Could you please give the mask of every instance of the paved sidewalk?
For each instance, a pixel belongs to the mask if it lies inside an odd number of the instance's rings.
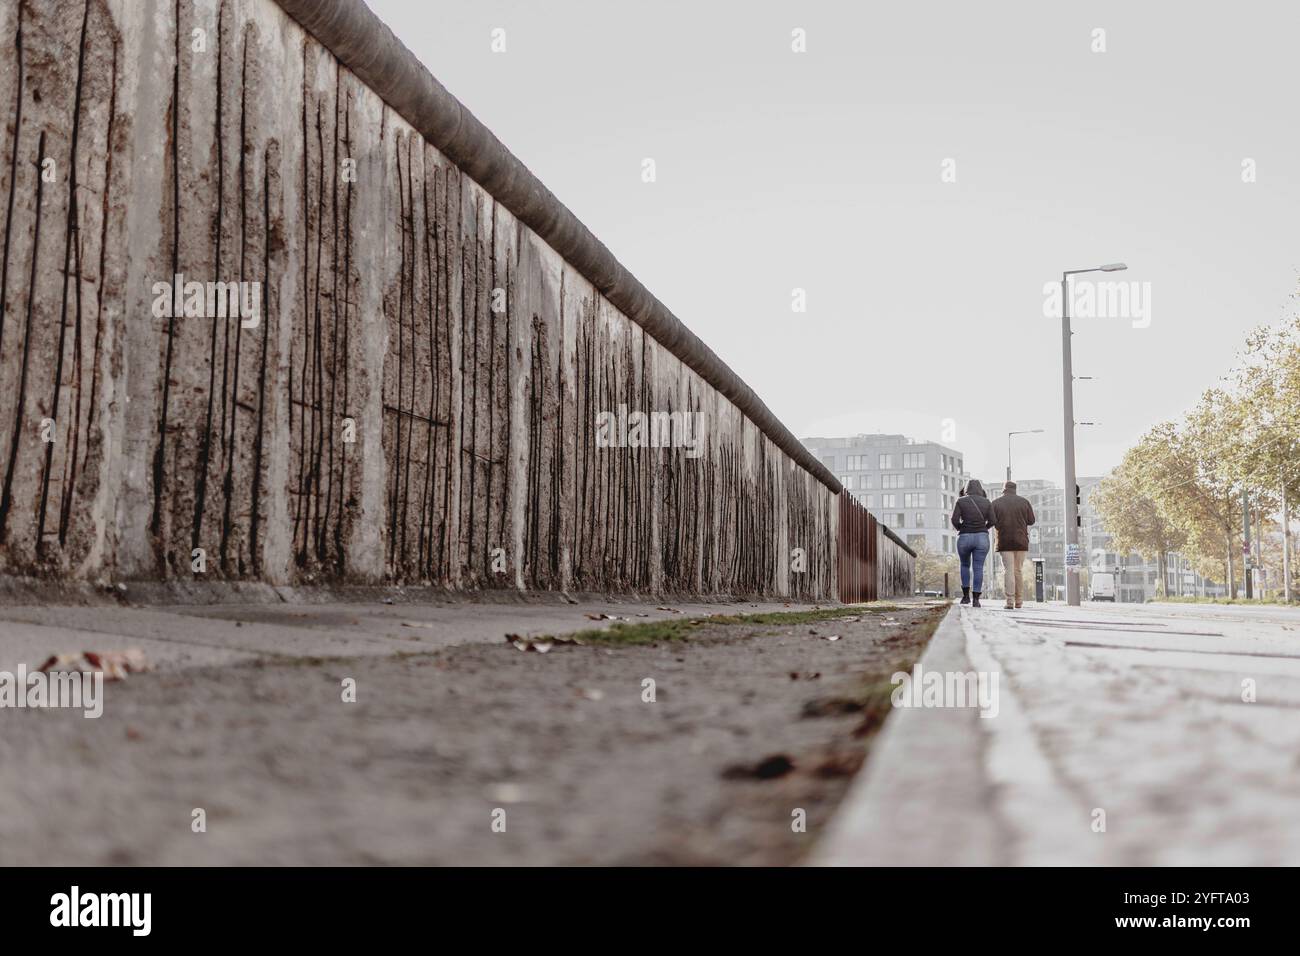
[[[972,708],[897,708],[812,862],[830,864],[1300,865],[1300,609],[1186,605],[1085,605],[1082,609],[1047,603],[1018,610],[953,608],[920,663],[926,670],[998,673],[998,715],[983,720]],[[1253,685],[1254,703],[1242,700]]]

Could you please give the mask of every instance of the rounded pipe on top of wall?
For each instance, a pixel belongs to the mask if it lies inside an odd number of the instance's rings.
[[[885,535],[906,552],[906,553],[914,558],[917,556],[917,552],[909,545],[895,532],[890,528],[882,523],[881,526]]]
[[[278,5],[434,146],[545,241],[614,305],[737,407],[786,454],[836,494],[844,490],[834,475],[801,444],[742,379],[633,276],[570,210],[559,201],[521,161],[454,96],[446,90],[362,0],[274,0]]]

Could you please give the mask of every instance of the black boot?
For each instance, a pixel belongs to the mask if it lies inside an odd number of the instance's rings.
[[[973,596],[972,607],[981,607],[980,598],[981,592],[975,591],[973,592]]]
[[[962,586],[962,596],[960,604],[965,605],[970,604],[970,587]]]

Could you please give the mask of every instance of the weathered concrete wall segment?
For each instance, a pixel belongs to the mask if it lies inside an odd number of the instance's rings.
[[[837,493],[842,490],[838,480],[778,420],[751,388],[644,286],[609,251],[476,117],[441,85],[362,0],[275,0],[418,132],[498,200],[580,272],[623,314],[632,319],[731,401],[790,457]]]
[[[105,579],[192,576],[198,548],[208,577],[290,583],[326,580],[426,582],[451,586],[785,594],[817,599],[835,595],[835,486],[718,387],[724,377],[679,332],[673,349],[617,308],[577,267],[435,146],[271,0],[91,0],[62,4],[0,0],[0,210],[4,214],[0,320],[0,572]],[[598,415],[626,411],[691,413],[702,426],[698,458],[681,448],[599,447]],[[239,314],[212,316],[212,291],[188,283],[234,283]]]

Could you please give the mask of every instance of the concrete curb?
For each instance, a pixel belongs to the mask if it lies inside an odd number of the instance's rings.
[[[1089,827],[1089,814],[1046,755],[995,646],[1033,646],[1034,655],[1061,654],[1061,640],[1036,638],[994,605],[978,610],[953,604],[918,663],[923,672],[972,672],[997,675],[996,711],[984,718],[976,707],[897,708],[874,745],[867,765],[855,782],[809,862],[814,865],[1097,865],[1102,862],[1101,847]]]
[[[872,746],[868,762],[850,789],[808,862],[812,866],[980,865],[1004,865],[1009,862],[1009,841],[995,809],[994,793],[983,767],[987,743],[977,710],[970,708],[896,708]],[[972,671],[967,652],[967,636],[961,622],[962,608],[954,603],[939,626],[918,663],[924,671]]]
[[[1000,673],[998,717],[980,722],[985,739],[983,770],[998,797],[998,811],[1009,833],[1009,848],[1016,866],[1062,865],[1083,866],[1099,864],[1101,845],[1089,827],[1088,808],[1078,804],[1077,795],[1069,790],[1043,750],[1032,723],[1018,697],[1012,693],[1006,668],[980,630],[1004,629],[999,636],[1033,641],[1013,616],[962,615],[960,621],[966,637],[966,655],[975,671]],[[1051,638],[1034,647],[1038,655],[1063,655],[1062,640]]]

